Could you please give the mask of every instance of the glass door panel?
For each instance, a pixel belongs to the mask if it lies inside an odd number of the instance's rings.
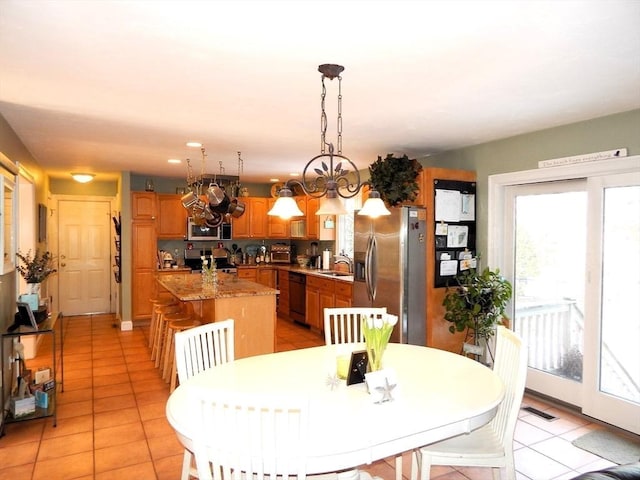
[[[604,192],[604,208],[602,276],[601,321],[599,388],[602,392],[640,404],[640,313],[640,186],[606,188]]]
[[[514,316],[514,329],[529,345],[529,387],[544,394],[558,397],[569,403],[579,402],[583,370],[584,336],[585,264],[587,215],[587,202],[586,183],[582,181],[532,185],[519,188],[515,200]]]

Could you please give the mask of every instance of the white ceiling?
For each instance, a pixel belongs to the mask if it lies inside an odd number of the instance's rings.
[[[546,128],[640,108],[640,0],[543,1],[335,1],[214,1],[0,0],[0,111],[42,167],[55,176],[67,176],[73,170],[93,171],[104,178],[121,170],[152,176],[186,176],[186,165],[168,165],[168,158],[191,159],[197,174],[201,168],[200,151],[186,148],[187,140],[200,140],[207,150],[206,172],[218,174],[221,161],[227,174],[238,174],[237,152],[241,150],[244,163],[243,181],[263,182],[274,176],[284,180],[290,172],[300,172],[307,160],[320,153],[320,75],[316,67],[323,62],[343,64],[343,152],[362,169],[386,153],[408,154],[412,158]],[[327,85],[328,140],[335,141],[336,80]]]

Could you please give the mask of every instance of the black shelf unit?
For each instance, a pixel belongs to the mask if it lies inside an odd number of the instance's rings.
[[[38,330],[28,329],[21,327],[19,331],[1,333],[0,342],[0,371],[3,376],[0,391],[3,408],[0,418],[0,437],[5,436],[5,428],[6,424],[22,422],[49,417],[53,417],[53,427],[57,425],[56,403],[58,390],[64,391],[63,337],[63,321],[62,314],[56,313],[51,313],[46,320],[38,324]],[[6,373],[8,354],[13,351],[13,343],[21,337],[41,336],[39,335],[50,335],[52,344],[51,353],[52,358],[51,369],[51,377],[55,382],[54,388],[50,390],[47,409],[37,407],[33,413],[15,418],[11,416],[9,405],[11,392],[7,390],[7,379],[11,379]],[[57,348],[56,333],[59,333],[59,357]],[[25,360],[26,364],[30,360]]]

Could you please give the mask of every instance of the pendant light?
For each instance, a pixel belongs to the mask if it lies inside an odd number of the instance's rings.
[[[334,64],[322,64],[317,68],[321,75],[322,90],[321,97],[321,152],[307,163],[303,169],[302,180],[289,180],[279,192],[277,201],[267,215],[279,216],[285,218],[303,215],[293,198],[291,186],[296,185],[302,188],[305,194],[314,198],[321,198],[320,205],[315,215],[339,215],[347,213],[341,199],[347,199],[356,196],[361,190],[363,186],[368,185],[372,187],[369,197],[362,210],[376,216],[391,214],[384,205],[378,193],[370,182],[361,182],[357,166],[347,157],[342,154],[342,99],[341,86],[343,66]],[[327,117],[325,109],[326,91],[325,79],[338,80],[338,87],[337,148],[326,140],[327,122]],[[378,199],[378,205],[368,205],[369,201]]]

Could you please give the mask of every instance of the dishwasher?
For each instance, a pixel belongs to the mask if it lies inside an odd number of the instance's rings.
[[[306,280],[306,275],[290,271],[289,276],[290,302],[289,311],[290,318],[296,322],[306,325],[306,294],[305,290]]]

